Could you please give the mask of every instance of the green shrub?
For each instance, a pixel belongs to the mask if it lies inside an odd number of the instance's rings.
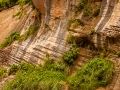
[[[66,64],[71,65],[72,65],[79,54],[79,48],[76,46],[72,46],[70,50],[66,52],[63,53],[63,55],[62,59]]]
[[[50,69],[50,70],[40,67],[30,64],[26,63],[23,63],[19,66],[21,66],[21,70],[17,73],[15,77],[12,81],[7,83],[4,87],[3,90],[62,90],[64,86],[64,82],[66,78],[66,77],[65,73],[58,71]]]
[[[97,7],[94,11],[93,16],[95,17],[99,16],[100,12],[100,7]]]
[[[30,2],[30,4],[32,4],[32,0],[0,0],[0,11],[4,10],[5,9],[9,8],[17,4],[18,4],[22,7],[21,8],[26,4]]]
[[[110,83],[111,80],[114,72],[114,64],[111,62],[110,61],[99,58],[94,58],[96,59],[91,60],[77,71],[77,73],[73,75],[69,78],[69,83],[73,89],[78,90],[78,88],[82,90],[93,90],[100,86],[105,86],[109,83]]]
[[[0,11],[11,7],[15,5],[16,4],[18,0],[0,0]]]
[[[7,75],[7,70],[4,68],[0,67],[0,79],[6,77]]]
[[[120,57],[120,52],[115,53]]]
[[[19,69],[18,65],[14,65],[14,64],[9,68],[8,73],[8,75],[15,74],[18,70]]]
[[[76,39],[73,35],[69,34],[67,37],[67,43],[71,44],[75,42],[76,40]]]
[[[27,31],[22,35],[20,36],[19,41],[23,41],[27,39],[28,37],[32,35],[38,30],[39,26],[32,26],[27,30],[29,31]]]
[[[9,45],[16,40],[18,40],[20,38],[20,34],[17,32],[12,32],[14,33],[10,34],[11,35],[7,37],[0,46],[0,49],[2,49],[7,46]]]
[[[92,9],[89,4],[86,4],[84,8],[84,16],[88,16],[92,15]]]

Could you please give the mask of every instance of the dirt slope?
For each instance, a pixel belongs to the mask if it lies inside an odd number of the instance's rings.
[[[6,10],[4,10],[1,12],[0,13],[0,43],[13,31],[12,28],[18,23],[19,19],[15,18],[12,17],[12,15],[16,13],[19,9],[19,8],[18,4],[17,6],[15,6]]]

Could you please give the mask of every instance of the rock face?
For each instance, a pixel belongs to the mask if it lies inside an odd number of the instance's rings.
[[[19,8],[18,4],[17,6],[15,6],[11,8],[8,10],[4,10],[1,12],[0,13],[0,43],[3,42],[3,41],[10,33],[14,31],[13,29],[15,25],[16,26],[19,21],[19,19],[13,18],[12,19],[12,15],[16,13],[19,9]]]
[[[11,54],[12,54],[11,58],[11,62],[10,64],[18,63],[25,60],[31,63],[33,63],[37,64],[42,63],[46,56],[46,53],[48,53],[53,57],[56,59],[61,56],[62,52],[69,50],[69,46],[66,45],[67,32],[66,27],[67,27],[67,23],[68,19],[70,19],[73,14],[73,12],[69,10],[71,7],[71,5],[76,5],[76,4],[78,0],[42,0],[33,0],[33,2],[37,9],[39,9],[41,13],[41,25],[37,33],[35,33],[34,37],[30,37],[26,40],[18,44],[16,43],[15,43],[11,46],[13,47],[12,50]],[[35,15],[35,12],[30,10],[26,11],[29,13],[24,16],[24,18],[28,17],[25,22],[23,19],[24,24],[22,28],[21,29],[21,34],[22,34],[28,29],[25,29],[29,27],[32,25],[36,22],[38,23],[37,20],[32,18],[33,16],[31,15]]]
[[[69,45],[66,44],[67,34],[68,36],[67,26],[68,20],[72,18],[74,15],[75,6],[78,4],[78,0],[33,0],[33,3],[37,9],[41,12],[41,16],[39,15],[38,17],[37,13],[38,14],[37,10],[33,10],[29,5],[25,5],[23,11],[23,15],[21,19],[13,18],[11,18],[13,13],[17,12],[19,8],[19,6],[14,7],[10,9],[12,13],[7,13],[11,15],[11,16],[10,16],[6,14],[1,14],[7,12],[5,11],[0,12],[0,18],[1,21],[0,26],[0,44],[3,40],[2,39],[6,38],[8,34],[12,31],[16,30],[20,32],[21,35],[25,33],[29,28],[30,27],[36,25],[40,25],[38,31],[24,41],[20,42],[14,42],[10,47],[10,48],[4,50],[0,50],[0,61],[2,65],[5,61],[6,62],[11,65],[14,64],[18,64],[22,61],[26,61],[31,63],[38,64],[43,62],[46,56],[46,53],[48,53],[57,60],[62,54],[62,52],[69,50]],[[96,47],[105,48],[111,50],[120,51],[120,0],[117,3],[116,0],[103,0],[101,8],[101,13],[102,17],[95,28],[96,35],[95,33],[93,40]],[[120,75],[119,71],[120,69],[120,58],[117,56],[112,55],[112,56],[107,59],[109,59],[115,63],[116,72],[115,78],[113,81],[105,90],[120,90],[119,88],[120,84]],[[77,64],[72,68],[75,70],[80,67],[84,65],[90,58],[94,58],[89,54],[96,53],[91,50],[86,50],[84,49],[82,50],[86,52],[84,53],[82,52],[79,57],[81,57],[76,62]],[[80,29],[81,31],[81,27],[77,27],[76,32],[78,32],[78,33],[74,33],[73,35],[79,37],[79,31]],[[83,12],[76,18],[78,19],[82,18],[83,14]],[[10,62],[6,61],[9,59]],[[11,24],[6,24],[7,22]],[[83,36],[87,33],[81,35],[83,35]],[[1,17],[4,16],[4,18]]]
[[[107,49],[120,51],[120,28],[119,30],[120,22],[120,13],[119,15],[120,9],[120,0],[117,1],[117,2],[114,0],[104,0],[102,6],[101,5],[102,10],[101,12],[102,16],[101,19],[97,25],[95,29],[97,34],[95,37],[95,45],[98,47],[106,48]]]

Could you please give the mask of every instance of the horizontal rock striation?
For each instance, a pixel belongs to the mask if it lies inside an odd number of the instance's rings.
[[[95,35],[95,39],[94,39],[96,47],[105,48],[111,50],[120,51],[120,28],[119,30],[120,22],[120,16],[119,12],[120,10],[119,5],[120,7],[120,1],[116,2],[115,0],[105,0],[103,1],[104,5],[103,3],[101,7],[102,8],[101,12],[102,16],[101,19],[97,25],[95,29],[97,34]]]
[[[11,55],[12,53],[10,65],[15,64],[17,64],[22,61],[25,61],[36,64],[42,63],[46,57],[46,53],[50,54],[50,56],[57,60],[59,58],[62,56],[62,53],[68,50],[69,50],[69,45],[66,44],[67,33],[68,33],[66,29],[67,27],[67,23],[68,19],[70,19],[73,15],[75,13],[69,10],[71,8],[71,4],[76,6],[77,0],[40,0],[33,0],[33,2],[37,9],[39,9],[41,13],[41,22],[42,23],[38,22],[38,18],[32,18],[35,13],[36,12],[32,11],[28,14],[27,14],[23,17],[27,17],[27,19],[24,23],[24,25],[21,29],[21,34],[25,33],[25,32],[32,24],[33,26],[36,21],[39,24],[41,24],[37,32],[33,35],[24,41],[20,43],[14,43],[12,46],[12,48]],[[41,5],[43,6],[38,6]],[[26,26],[28,27],[25,27]]]

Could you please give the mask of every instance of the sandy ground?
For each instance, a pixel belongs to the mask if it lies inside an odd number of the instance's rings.
[[[13,30],[14,26],[16,26],[19,21],[19,19],[11,17],[14,16],[12,15],[19,11],[19,6],[18,5],[13,7],[12,7],[6,10],[4,10],[1,12],[0,13],[0,44]]]

